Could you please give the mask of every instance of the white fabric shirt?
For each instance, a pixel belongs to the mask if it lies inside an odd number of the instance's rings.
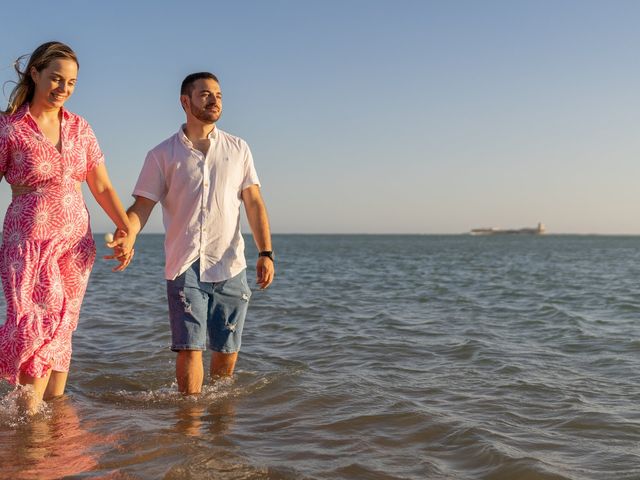
[[[183,132],[184,124],[178,132],[148,152],[133,194],[161,203],[166,234],[165,241],[165,278],[174,279],[189,268],[191,264],[200,258],[200,277],[202,281],[217,282],[231,278],[245,269],[244,244],[240,229],[241,190],[253,185],[260,185],[250,150],[246,142],[215,127],[209,136],[211,143],[206,156],[195,148]]]

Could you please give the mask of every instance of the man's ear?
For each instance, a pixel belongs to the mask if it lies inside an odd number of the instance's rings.
[[[181,95],[180,98],[180,104],[181,104],[183,109],[186,111],[188,106],[188,99],[187,95]]]

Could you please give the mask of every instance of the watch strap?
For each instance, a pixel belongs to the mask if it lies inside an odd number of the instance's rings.
[[[269,250],[270,251],[260,251],[258,254],[259,257],[267,257],[274,261],[274,255],[273,251]]]

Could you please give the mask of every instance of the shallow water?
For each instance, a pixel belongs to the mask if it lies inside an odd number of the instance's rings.
[[[517,237],[419,236],[275,236],[278,274],[271,290],[254,292],[236,376],[231,380],[206,386],[200,399],[183,399],[175,390],[163,276],[162,236],[141,236],[133,266],[122,274],[112,274],[108,263],[98,260],[93,271],[76,336],[67,397],[51,402],[33,420],[18,418],[8,385],[1,386],[0,456],[1,478],[235,479],[640,479],[640,323],[640,238],[572,236]]]

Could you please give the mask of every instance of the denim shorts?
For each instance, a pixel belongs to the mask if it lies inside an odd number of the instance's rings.
[[[206,350],[208,337],[209,348],[215,352],[234,353],[240,350],[242,332],[251,293],[247,283],[245,270],[230,279],[218,282],[201,282],[199,272],[199,259],[174,280],[167,280],[167,291],[172,339],[171,349],[175,351],[186,350]]]

